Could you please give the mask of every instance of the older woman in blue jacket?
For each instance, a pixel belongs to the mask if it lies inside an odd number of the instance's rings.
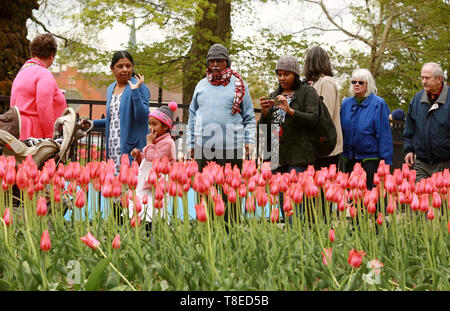
[[[377,170],[380,160],[384,160],[386,164],[392,164],[393,149],[392,136],[389,120],[390,111],[385,101],[380,97],[376,95],[377,89],[371,73],[366,69],[357,69],[352,74],[350,89],[350,94],[353,96],[344,99],[340,111],[341,123],[344,143],[342,157],[345,172],[351,172],[355,164],[359,162],[366,172],[367,182],[367,188],[370,189],[374,187],[373,178],[374,174]]]
[[[128,154],[130,157],[130,164],[132,159],[130,155],[131,151],[135,148],[142,150],[145,146],[147,141],[146,138],[149,131],[148,120],[150,91],[144,83],[144,77],[134,73],[134,64],[132,56],[126,51],[118,51],[113,56],[110,68],[116,79],[107,89],[106,118],[94,121],[95,128],[104,128],[106,140],[106,150],[107,158],[113,159],[116,165],[116,176],[119,172],[121,154]]]

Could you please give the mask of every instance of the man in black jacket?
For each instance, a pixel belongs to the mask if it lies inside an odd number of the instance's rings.
[[[416,172],[416,180],[419,181],[424,178],[431,177],[432,174],[450,167],[450,101],[449,88],[443,80],[443,70],[437,63],[427,63],[422,66],[421,75],[422,84],[424,89],[415,94],[411,101],[407,114],[405,127],[403,135],[404,139],[405,162],[410,165],[414,165]]]

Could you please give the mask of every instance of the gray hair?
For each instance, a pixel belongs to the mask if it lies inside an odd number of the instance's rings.
[[[430,63],[425,63],[422,67],[422,71],[425,66],[429,66],[432,67],[432,73],[434,77],[443,77],[444,75],[443,71],[440,65],[434,62],[428,62]]]
[[[352,75],[351,80],[358,79],[360,79],[366,81],[367,85],[367,89],[365,94],[363,95],[366,97],[373,93],[376,94],[377,92],[375,81],[372,75],[369,70],[365,69],[357,69],[353,71]],[[353,97],[355,95],[353,89],[353,85],[351,84],[350,83],[349,92]]]

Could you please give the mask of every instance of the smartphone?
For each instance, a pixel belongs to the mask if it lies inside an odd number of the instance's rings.
[[[272,102],[274,106],[278,106],[282,103],[276,98],[278,97],[266,97],[265,99],[271,102],[271,104]]]

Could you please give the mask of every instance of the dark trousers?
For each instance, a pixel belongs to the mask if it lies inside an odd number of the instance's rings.
[[[374,175],[377,172],[380,161],[381,160],[366,160],[368,161],[352,159],[350,160],[344,160],[343,163],[344,172],[348,173],[352,172],[355,164],[357,163],[361,163],[362,168],[365,170],[366,174],[366,180],[367,190],[371,190],[375,185],[373,181]]]
[[[204,167],[207,166],[208,162],[212,162],[213,161],[220,165],[224,167],[228,162],[233,169],[236,164],[240,171],[242,170],[243,159],[242,155],[243,153],[237,150],[228,151],[223,149],[213,149],[212,151],[218,155],[211,158],[205,157],[205,153],[202,151],[202,157],[198,159],[195,159],[199,166],[199,171],[202,172]],[[240,207],[236,203],[230,204],[230,208],[227,208],[228,198],[222,190],[221,196],[226,206],[224,216],[225,223],[232,222],[239,222],[242,212]],[[214,214],[214,212],[211,213]],[[214,215],[211,216],[214,217]]]

